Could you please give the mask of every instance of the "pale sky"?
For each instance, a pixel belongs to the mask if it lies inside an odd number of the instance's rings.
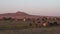
[[[60,0],[0,0],[0,13],[10,13],[20,11],[28,13],[28,14],[39,15],[52,16],[60,16]]]

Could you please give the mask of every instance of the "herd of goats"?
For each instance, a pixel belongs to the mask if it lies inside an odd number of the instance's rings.
[[[49,18],[49,19],[45,17],[42,18],[33,19],[29,19],[28,17],[27,21],[31,21],[31,22],[35,23],[35,27],[36,27],[40,26],[38,25],[46,27],[47,26],[55,26],[59,25],[59,23],[60,19],[58,18]],[[32,23],[30,23],[30,26],[32,26]]]
[[[38,23],[39,24],[42,26],[53,26],[58,25],[58,21],[60,21],[60,19],[58,18],[49,18],[49,19],[45,17],[41,18],[37,18],[36,20],[35,18],[29,19],[31,18],[23,19],[18,19],[6,18],[5,17],[2,19],[7,20],[13,20],[11,21],[16,20],[14,21],[23,20],[24,22],[31,22],[29,24],[29,26],[30,26],[34,25],[31,23],[32,21],[35,25],[35,27],[38,27]]]

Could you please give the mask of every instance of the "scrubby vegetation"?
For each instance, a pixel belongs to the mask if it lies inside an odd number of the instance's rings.
[[[34,19],[31,20],[29,17],[25,22],[21,19],[17,19],[17,22],[15,19],[9,18],[5,18],[4,16],[4,18],[0,20],[0,29],[20,29],[31,28],[35,28],[48,27],[53,26],[57,26],[59,21],[57,19],[56,21],[52,20],[47,20],[47,18],[45,18],[45,17],[41,19],[37,18],[36,20]],[[49,21],[50,21],[50,22],[49,23]]]

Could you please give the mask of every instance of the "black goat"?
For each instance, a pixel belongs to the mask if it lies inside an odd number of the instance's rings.
[[[57,24],[57,22],[50,23],[49,21],[49,25],[52,26],[56,26]]]

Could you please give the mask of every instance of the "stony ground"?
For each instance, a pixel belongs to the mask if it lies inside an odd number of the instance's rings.
[[[60,34],[60,27],[54,27],[52,28],[35,28],[23,29],[11,29],[9,30],[10,29],[4,30],[0,30],[0,34]]]

